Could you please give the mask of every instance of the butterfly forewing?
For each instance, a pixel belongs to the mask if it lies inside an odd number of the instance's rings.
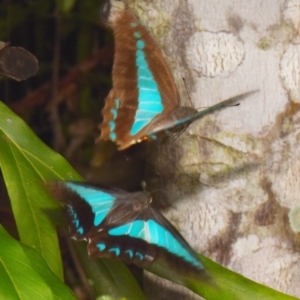
[[[102,111],[103,119],[103,120],[100,127],[101,133],[101,139],[106,140],[110,140],[115,141],[116,139],[115,126],[116,126],[115,122],[117,118],[118,114],[118,111],[120,104],[115,94],[114,89],[111,89],[111,90],[106,98],[105,102],[105,106]]]
[[[79,240],[86,239],[90,232],[95,228],[99,227],[111,209],[114,204],[115,198],[112,194],[105,191],[90,187],[82,183],[74,182],[58,182],[49,184],[50,191],[54,196],[58,200],[65,205],[65,212],[69,225],[71,237]]]
[[[126,10],[116,10],[111,18],[114,21],[108,22],[114,31],[115,41],[115,57],[113,69],[113,85],[115,96],[120,102],[117,117],[113,120],[109,120],[112,134],[106,134],[107,118],[105,115],[110,111],[105,107],[103,111],[104,121],[100,128],[102,131],[100,139],[110,139],[114,141],[123,149],[134,143],[147,139],[147,127],[150,123],[155,122],[155,117],[161,114],[166,115],[171,111],[177,108],[179,104],[178,92],[172,76],[160,50],[148,32],[133,15]],[[111,107],[110,102],[106,106]],[[109,96],[107,100],[112,100]]]

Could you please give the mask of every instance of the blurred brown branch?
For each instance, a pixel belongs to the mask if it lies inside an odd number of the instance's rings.
[[[62,78],[59,83],[57,97],[56,101],[59,103],[73,95],[77,89],[77,81],[81,76],[83,74],[99,66],[106,67],[110,66],[112,63],[114,50],[112,45],[110,45],[102,48],[94,54],[94,55],[75,66],[70,69],[69,73]],[[51,88],[52,82],[50,81],[44,84],[39,88],[20,100],[10,105],[10,108],[16,113],[20,115],[24,114],[31,110],[34,107],[46,103],[51,95]]]

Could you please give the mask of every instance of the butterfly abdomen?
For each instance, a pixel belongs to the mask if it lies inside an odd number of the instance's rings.
[[[198,111],[191,107],[187,107],[179,107],[171,112],[167,115],[158,115],[149,126],[147,129],[149,133],[149,139],[156,140],[160,140],[164,138],[168,138],[173,136],[175,134],[180,133],[189,126],[191,122],[181,122],[182,119],[187,118],[194,115]]]
[[[196,108],[185,106],[181,106],[174,110],[170,113],[170,114],[175,121],[179,120],[192,116],[198,112]]]

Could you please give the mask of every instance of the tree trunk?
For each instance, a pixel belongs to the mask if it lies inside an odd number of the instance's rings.
[[[156,156],[150,155],[148,187],[164,189],[153,194],[155,202],[168,206],[163,212],[196,250],[223,265],[249,278],[291,295],[300,296],[299,278],[300,274],[299,236],[300,224],[300,187],[299,180],[300,162],[299,158],[300,150],[299,136],[300,132],[300,47],[299,42],[300,0],[247,0],[200,0],[178,1],[159,0],[137,2],[133,5],[135,12],[148,27],[164,51],[181,93],[181,105],[189,105],[187,94],[183,87],[182,77],[186,80],[193,107],[207,107],[225,99],[250,91],[259,90],[257,94],[248,97],[236,107],[231,107],[195,122],[178,139],[160,146]],[[184,289],[149,274],[145,284],[151,299],[192,299],[191,294],[184,294]]]

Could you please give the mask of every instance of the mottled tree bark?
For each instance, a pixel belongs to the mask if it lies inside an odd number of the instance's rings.
[[[300,47],[299,42],[300,0],[247,0],[199,0],[179,1],[152,1],[135,1],[135,11],[149,28],[165,52],[167,61],[173,71],[180,90],[182,104],[189,103],[181,78],[185,78],[194,107],[206,107],[236,95],[259,89],[259,93],[247,98],[237,107],[232,107],[195,122],[175,141],[161,145],[154,157],[155,150],[150,149],[148,187],[164,189],[153,194],[156,205],[166,205],[165,214],[197,251],[211,258],[217,262],[249,278],[286,293],[300,297],[300,265],[299,261],[300,235],[300,162],[299,158],[300,150],[299,136],[300,132]],[[147,279],[146,286],[155,299],[192,299],[191,294],[184,296],[181,288],[152,276]]]

